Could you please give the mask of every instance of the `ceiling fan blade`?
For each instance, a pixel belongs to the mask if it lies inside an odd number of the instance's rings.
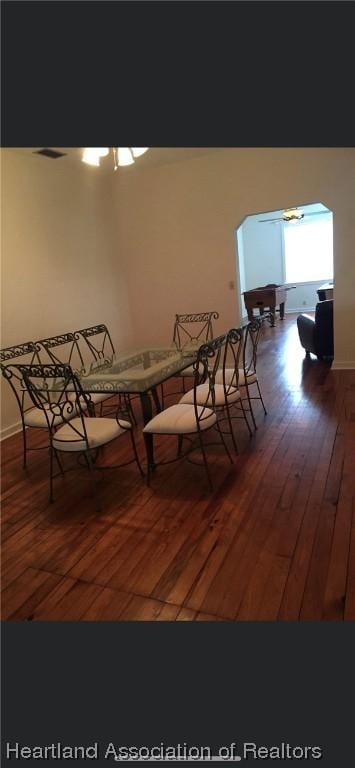
[[[323,211],[306,212],[305,211],[304,216],[316,216],[324,214],[329,214],[332,212],[327,210],[321,210]]]
[[[284,219],[280,218],[273,218],[275,219],[270,219],[258,220],[258,223],[270,223],[278,221],[282,221]]]

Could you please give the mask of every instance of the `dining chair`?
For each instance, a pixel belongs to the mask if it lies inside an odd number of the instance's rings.
[[[220,423],[227,420],[231,437],[236,453],[238,453],[238,449],[231,420],[243,419],[251,437],[252,433],[242,399],[239,385],[240,373],[239,367],[243,346],[243,330],[239,328],[233,328],[226,335],[226,340],[220,362],[220,366],[215,373],[214,396],[215,408]],[[182,403],[192,403],[195,396],[199,404],[206,399],[208,380],[198,386],[195,393],[193,389],[184,394],[180,401]]]
[[[59,453],[71,453],[83,455],[90,474],[94,496],[96,497],[95,469],[112,469],[125,466],[135,461],[142,476],[144,475],[138,456],[131,424],[128,420],[121,419],[117,413],[116,418],[99,417],[90,414],[89,401],[83,408],[83,403],[89,398],[83,390],[78,379],[69,364],[38,364],[36,365],[19,365],[24,383],[34,405],[42,412],[47,424],[49,436],[49,453],[50,457],[49,478],[49,501],[53,503],[53,456]],[[130,436],[134,456],[130,461],[114,466],[97,466],[93,456],[96,451],[127,432]]]
[[[85,370],[85,364],[83,355],[77,338],[75,334],[70,332],[36,341],[36,347],[39,359],[39,362],[46,363],[48,362],[56,365],[67,364],[71,366],[74,371],[80,373]],[[111,394],[95,393],[86,394],[86,398],[83,402],[83,408],[88,407],[92,409],[101,404],[112,396]]]
[[[204,312],[202,313],[176,314],[175,319],[173,333],[173,343],[180,349],[195,348],[204,342],[213,341],[213,330],[212,321],[219,318],[219,312]]]
[[[255,318],[246,325],[244,329],[243,360],[243,366],[240,372],[240,379],[239,377],[240,386],[245,388],[250,412],[255,430],[257,426],[252,406],[252,400],[260,400],[266,416],[267,412],[262,395],[258,378],[257,369],[257,357],[258,347],[261,336],[266,320],[270,321],[270,312],[258,318]],[[251,387],[256,387],[258,394],[250,394]]]
[[[84,369],[84,360],[79,345],[72,332],[67,332],[58,335],[40,339],[35,342],[38,355],[43,364],[52,363],[58,365],[65,363],[69,365],[75,370],[80,371]]]
[[[76,331],[75,331],[74,335],[77,341],[79,341],[81,337],[85,342],[92,358],[97,362],[100,361],[112,360],[115,353],[115,350],[109,330],[105,324],[98,324],[93,326]]]
[[[250,413],[254,428],[257,429],[255,417],[252,406],[252,400],[260,399],[265,415],[267,414],[261,391],[257,373],[257,356],[258,346],[265,322],[271,318],[270,312],[258,317],[256,317],[241,329],[243,333],[243,339],[242,364],[239,370],[239,387],[245,390],[246,397],[241,397],[241,406],[246,411]],[[226,367],[225,371],[219,370],[216,377],[216,382],[221,383],[224,375],[225,380],[228,381],[234,376],[234,367],[230,368]],[[250,388],[255,385],[259,395],[251,395]],[[246,402],[248,402],[248,406],[244,407]]]
[[[222,352],[226,341],[226,335],[223,335],[199,348],[197,358],[193,366],[194,384],[192,392],[191,402],[180,402],[164,409],[151,419],[144,427],[143,433],[147,449],[147,455],[149,455],[149,441],[153,439],[153,435],[174,435],[178,437],[178,447],[177,456],[172,462],[182,458],[198,448],[201,450],[202,457],[210,491],[214,490],[207,458],[206,449],[203,439],[204,434],[211,428],[215,428],[219,437],[219,443],[223,445],[225,451],[231,462],[233,461],[217,418],[215,396],[215,374],[218,369]],[[183,439],[193,440],[189,450],[182,455]],[[147,482],[149,486],[152,471],[158,464],[150,465],[148,460],[148,469]],[[171,463],[171,461],[161,461],[159,465]]]
[[[38,353],[34,342],[30,341],[0,350],[0,366],[3,377],[7,381],[16,400],[20,415],[22,432],[23,446],[23,468],[27,467],[27,450],[39,450],[39,448],[28,447],[27,442],[27,427],[47,429],[47,424],[43,413],[33,406],[33,404],[22,384],[22,377],[14,361],[22,360],[25,363],[39,362]]]
[[[83,357],[85,357],[84,350],[85,348],[90,354],[89,364],[93,362],[97,364],[112,361],[115,354],[115,349],[108,327],[102,323],[96,325],[75,331],[74,336],[77,342],[80,346]],[[136,425],[136,417],[131,402],[131,396],[124,394],[118,394],[119,409],[127,409],[134,424]],[[112,413],[114,409],[112,404],[108,405],[103,402],[117,396],[115,395],[103,395],[101,400],[100,413],[102,415],[105,409]]]
[[[200,313],[176,314],[173,329],[173,337],[172,342],[179,350],[188,355],[189,351],[196,352],[202,344],[213,340],[213,326],[212,321],[219,318],[219,312],[204,312]],[[186,391],[185,386],[185,379],[194,377],[194,370],[192,365],[190,365],[173,377],[182,380],[182,390],[175,392],[165,392],[162,384],[161,388],[162,404],[166,396],[176,395]]]

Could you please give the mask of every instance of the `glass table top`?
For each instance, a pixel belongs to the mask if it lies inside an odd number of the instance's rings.
[[[105,361],[96,362],[77,374],[83,390],[89,392],[97,392],[101,393],[110,392],[144,393],[193,364],[196,360],[199,345],[189,345],[180,350],[175,347],[150,347],[138,349],[128,353],[116,355]]]

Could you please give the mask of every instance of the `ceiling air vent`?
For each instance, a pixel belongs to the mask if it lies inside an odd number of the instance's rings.
[[[56,159],[64,156],[68,153],[61,152],[48,148],[44,148],[40,150],[37,150],[33,153],[37,154],[42,155],[51,159]]]

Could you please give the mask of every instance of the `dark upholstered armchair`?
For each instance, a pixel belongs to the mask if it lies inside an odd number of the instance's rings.
[[[333,300],[325,300],[316,305],[315,315],[314,319],[307,315],[303,314],[299,315],[297,319],[298,332],[301,344],[306,351],[306,354],[313,353],[320,359],[327,358],[333,358],[334,353],[333,334]]]

